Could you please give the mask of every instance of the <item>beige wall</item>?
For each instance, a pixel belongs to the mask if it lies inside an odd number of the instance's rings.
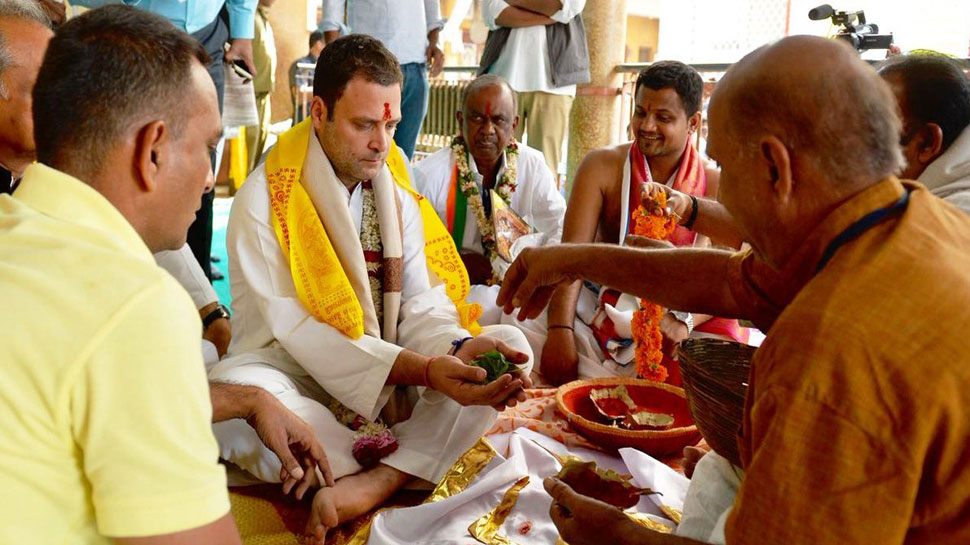
[[[307,41],[309,37],[307,9],[309,0],[277,0],[269,11],[268,18],[273,29],[277,52],[277,63],[275,90],[272,95],[272,122],[277,122],[291,117],[293,111],[288,83],[288,70],[293,61],[305,55],[308,49]]]
[[[641,47],[648,47],[652,49],[652,54],[656,55],[659,39],[659,19],[655,18],[633,15],[627,15],[626,51],[625,62],[647,62],[652,60],[652,58],[643,60],[639,59],[639,52]]]

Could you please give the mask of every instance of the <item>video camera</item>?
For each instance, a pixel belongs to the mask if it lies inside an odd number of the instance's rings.
[[[863,11],[852,12],[836,11],[828,3],[809,10],[808,18],[812,20],[823,20],[831,17],[832,24],[841,26],[842,28],[837,35],[837,38],[843,39],[850,43],[855,49],[861,52],[871,49],[887,49],[893,44],[893,34],[878,34],[879,30],[877,24],[868,24]]]

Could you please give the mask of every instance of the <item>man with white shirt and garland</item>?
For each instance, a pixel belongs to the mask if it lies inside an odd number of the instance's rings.
[[[582,14],[586,0],[483,0],[481,8],[483,20],[490,30],[480,61],[480,74],[488,73],[504,77],[517,93],[517,115],[523,120],[515,132],[516,139],[522,141],[524,133],[530,145],[542,152],[550,169],[558,181],[558,170],[562,156],[562,146],[567,133],[571,106],[576,93],[576,85],[590,81],[588,52]]]
[[[519,121],[516,111],[516,95],[506,81],[497,76],[485,74],[472,81],[464,90],[460,110],[455,112],[461,133],[453,139],[451,146],[438,151],[415,166],[415,183],[418,189],[432,204],[454,239],[470,277],[471,285],[469,300],[483,306],[482,324],[499,324],[502,313],[495,303],[504,260],[497,255],[492,211],[491,190],[495,191],[517,215],[537,231],[514,248],[558,243],[561,237],[565,207],[565,202],[540,152],[528,146],[517,143],[512,135]]]
[[[327,450],[336,485],[316,491],[307,532],[313,543],[322,543],[329,529],[375,508],[414,477],[436,483],[458,458],[492,425],[498,410],[524,399],[532,354],[522,333],[512,326],[479,327],[474,307],[466,304],[468,280],[451,239],[426,200],[411,188],[406,159],[391,137],[400,118],[402,75],[396,58],[375,38],[352,34],[329,43],[318,60],[310,118],[280,136],[278,143],[235,196],[227,233],[235,314],[229,355],[210,372],[210,379],[263,387],[310,424]],[[279,481],[280,464],[243,422],[231,421],[214,426],[222,456],[265,482]],[[486,370],[468,365],[478,355],[496,349],[523,368],[484,385]]]

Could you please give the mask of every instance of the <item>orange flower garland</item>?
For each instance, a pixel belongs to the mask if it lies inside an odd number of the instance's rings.
[[[660,325],[663,312],[661,306],[641,299],[639,303],[639,309],[634,313],[631,325],[633,338],[635,342],[635,356],[638,376],[656,382],[665,382],[668,373],[667,368],[661,363],[663,358]],[[675,217],[669,214],[658,215],[641,204],[633,214],[633,234],[657,240],[664,240],[669,238],[676,227]],[[654,210],[666,211],[666,195],[661,192],[653,199]]]

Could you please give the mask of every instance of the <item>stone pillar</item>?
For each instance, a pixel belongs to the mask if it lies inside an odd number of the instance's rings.
[[[309,12],[311,2],[307,0],[277,0],[268,11],[268,20],[273,29],[277,53],[277,66],[274,91],[272,95],[272,114],[271,119],[273,123],[292,117],[293,111],[288,79],[288,71],[291,64],[297,59],[307,54],[310,29],[316,27],[316,8],[314,3],[312,12]]]
[[[620,122],[620,92],[622,84],[622,75],[614,69],[624,61],[627,11],[626,0],[597,1],[587,1],[583,14],[583,18],[586,29],[590,61],[591,81],[578,87],[576,97],[571,109],[569,129],[566,190],[568,196],[577,167],[588,152],[594,149],[616,143]]]

